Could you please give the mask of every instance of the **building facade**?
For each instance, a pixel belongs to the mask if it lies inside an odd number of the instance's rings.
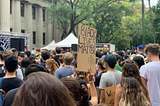
[[[30,47],[30,49],[34,47],[35,48],[40,48],[47,45],[48,44],[53,40],[59,41],[60,39],[59,35],[61,35],[61,31],[58,30],[54,25],[50,23],[50,16],[49,18],[47,11],[46,13],[45,7],[46,7],[50,6],[48,2],[44,2],[44,0],[0,0],[0,30],[3,31],[11,32],[24,33],[29,33],[30,35],[28,38],[30,44],[28,44]]]

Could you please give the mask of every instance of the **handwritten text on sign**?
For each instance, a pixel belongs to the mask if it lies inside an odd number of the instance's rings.
[[[96,56],[95,58],[96,50],[96,36],[97,30],[90,27],[85,26],[81,24],[79,24],[78,40],[78,56],[77,54],[78,58],[77,56],[78,63],[77,61],[78,66],[79,67],[77,67],[79,71],[83,71],[87,72],[88,70],[88,68],[93,67],[94,69],[96,62],[95,62],[96,60]]]
[[[110,106],[114,106],[115,96],[115,91],[117,86],[111,86],[113,87],[109,87],[105,88],[105,94],[106,104]]]

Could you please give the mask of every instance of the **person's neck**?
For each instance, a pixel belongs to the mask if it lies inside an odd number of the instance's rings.
[[[157,56],[152,56],[151,61],[150,62],[156,61],[154,62],[160,62],[159,57]]]
[[[71,67],[71,65],[64,65],[67,67]]]
[[[117,62],[116,65],[119,65],[119,62]]]
[[[61,54],[57,54],[55,55],[59,55]]]
[[[105,70],[99,69],[100,74],[101,73],[106,71]]]
[[[7,71],[6,76],[3,78],[11,78],[16,77],[16,72],[13,72],[11,73]]]
[[[108,67],[108,69],[107,67],[108,71],[113,72],[118,71],[113,68]]]
[[[139,51],[138,55],[139,54],[142,54],[144,52]]]

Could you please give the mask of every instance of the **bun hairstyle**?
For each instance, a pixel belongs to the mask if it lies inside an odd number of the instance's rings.
[[[105,63],[103,59],[101,58],[99,58],[97,62],[97,66],[98,64],[102,70],[103,70],[107,69],[104,67],[104,63]]]
[[[61,80],[62,82],[68,89],[71,93],[72,98],[74,99],[77,105],[77,106],[81,106],[81,103],[83,99],[82,98],[82,97],[87,96],[88,98],[88,90],[86,84],[84,84],[80,85],[78,81],[76,79],[72,78],[62,78]]]

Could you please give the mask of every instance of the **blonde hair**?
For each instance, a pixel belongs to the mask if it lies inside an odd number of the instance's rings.
[[[60,67],[59,66],[57,62],[56,63],[54,59],[47,59],[46,62],[47,65],[51,65],[50,75],[51,74],[53,74],[54,75],[56,70]]]
[[[120,83],[122,88],[122,94],[119,104],[121,106],[151,106],[150,102],[149,102],[144,93],[144,89],[143,88],[135,78],[131,77],[126,77],[122,78],[122,79]]]

